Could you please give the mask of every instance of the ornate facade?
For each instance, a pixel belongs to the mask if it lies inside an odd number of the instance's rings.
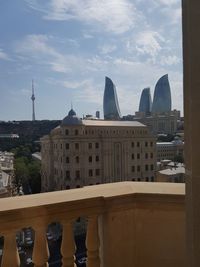
[[[49,135],[45,136],[41,139],[42,149],[42,191],[48,191],[74,188],[88,185],[124,181],[154,181],[154,176],[156,160],[156,147],[155,138],[149,132],[148,128],[139,122],[112,121],[98,120],[80,120],[72,109],[66,118],[64,118],[61,125],[51,131]]]

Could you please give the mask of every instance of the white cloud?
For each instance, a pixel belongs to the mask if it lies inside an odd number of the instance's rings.
[[[138,34],[135,40],[136,45],[136,49],[139,54],[144,55],[149,55],[153,57],[157,55],[160,51],[162,48],[162,44],[160,43],[164,42],[164,38],[157,32],[153,31],[145,31]]]
[[[115,51],[117,48],[117,46],[113,44],[105,44],[101,46],[99,46],[100,53],[103,54],[108,54]]]
[[[82,81],[62,81],[61,83],[65,88],[72,89],[79,89],[85,87],[86,87],[91,84],[91,81],[89,80],[84,80]]]
[[[42,4],[35,0],[26,0],[30,7],[43,12],[45,14],[43,18],[50,20],[76,20],[92,25],[96,22],[95,26],[100,25],[106,31],[112,32],[116,34],[120,34],[125,32],[131,29],[135,23],[139,16],[139,12],[137,12],[132,2],[127,0],[100,0],[102,1],[96,0],[52,0],[47,4]]]
[[[28,35],[22,40],[16,43],[16,52],[24,54],[30,53],[30,52],[34,53],[34,55],[44,54],[47,55],[57,56],[58,55],[54,48],[50,47],[47,43],[48,43],[49,38],[47,35],[43,35],[39,34],[40,35],[32,34],[33,35]],[[31,53],[30,56],[32,55]]]
[[[95,37],[91,34],[83,32],[83,38],[86,39],[93,39]]]
[[[179,58],[176,56],[175,55],[171,56],[170,55],[168,56],[161,56],[160,60],[160,64],[164,66],[166,65],[170,66],[172,65],[176,65],[181,62],[180,58]]]
[[[84,80],[86,81],[82,81],[79,86],[80,86],[80,89],[76,97],[77,101],[82,102],[89,103],[97,105],[102,105],[103,99],[103,92],[102,88],[100,91],[98,88],[101,88],[97,83],[92,80]]]
[[[9,60],[10,59],[8,55],[7,56],[7,52],[6,54],[1,48],[0,51],[0,61],[1,59],[4,60]]]
[[[161,13],[165,15],[169,20],[168,21],[169,24],[180,24],[181,20],[182,12],[181,6],[180,6],[176,8],[173,8],[169,7],[163,8],[161,9]]]
[[[182,2],[179,0],[155,0],[161,4],[167,5],[167,6],[179,4]]]

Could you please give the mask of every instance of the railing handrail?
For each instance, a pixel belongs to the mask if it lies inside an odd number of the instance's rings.
[[[185,198],[185,184],[161,183],[137,182],[121,182],[119,183],[105,184],[80,188],[71,190],[66,190],[39,194],[16,197],[0,199],[0,235],[12,229],[18,230],[23,227],[34,226],[34,224],[43,223],[47,225],[53,221],[62,221],[62,219],[73,219],[80,216],[96,215],[101,214],[109,209],[125,208],[128,209],[132,207],[135,203],[139,203],[145,201],[154,201],[183,203]]]

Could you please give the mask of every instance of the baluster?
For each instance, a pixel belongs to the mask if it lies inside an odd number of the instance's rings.
[[[62,267],[76,267],[74,253],[75,255],[76,248],[74,240],[73,229],[73,222],[67,221],[63,221],[65,222],[62,222],[63,227],[62,240],[61,250],[62,258]]]
[[[34,246],[33,250],[33,254],[32,258],[33,258],[34,267],[48,267],[48,263],[49,253],[48,245],[46,237],[46,227],[42,226],[38,226],[40,227],[34,228],[35,232]]]
[[[100,267],[99,249],[100,241],[99,243],[98,226],[98,216],[92,216],[94,217],[89,217],[88,220],[87,235],[86,239],[87,255],[87,267]]]
[[[14,232],[13,232],[6,234],[4,237],[4,246],[3,250],[2,265],[0,266],[5,267],[19,267],[20,265],[20,260],[17,248],[16,239],[16,233]]]

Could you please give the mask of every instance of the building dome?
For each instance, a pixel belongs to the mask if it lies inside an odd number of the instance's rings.
[[[72,109],[71,109],[68,114],[68,116],[76,116],[76,112]]]
[[[81,119],[77,116],[75,111],[72,108],[68,113],[68,115],[62,120],[61,125],[62,126],[68,125],[66,126],[73,125],[82,125],[82,119]]]

